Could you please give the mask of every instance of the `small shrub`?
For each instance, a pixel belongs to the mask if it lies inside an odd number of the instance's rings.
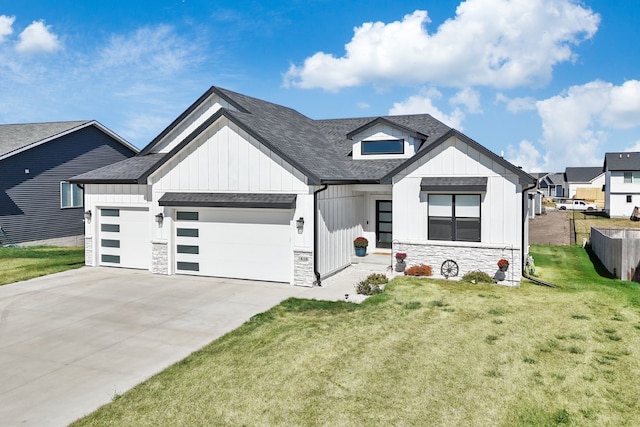
[[[569,353],[574,354],[584,354],[585,351],[581,348],[576,346],[570,346],[568,349]]]
[[[564,409],[562,409],[554,413],[553,417],[553,421],[557,424],[569,424],[571,421],[571,417],[569,413],[569,412]]]
[[[365,280],[358,282],[355,287],[357,293],[364,295],[373,295],[378,294],[383,292],[379,285],[370,283],[365,279]]]
[[[371,284],[378,284],[376,285],[384,284],[388,283],[388,279],[385,274],[377,273],[373,273],[368,276],[365,280],[367,282]]]
[[[491,276],[484,272],[478,270],[476,271],[472,271],[467,273],[462,277],[462,281],[475,284],[478,283],[495,283]]]
[[[524,363],[529,364],[535,364],[536,362],[536,360],[532,358],[528,357],[525,357],[523,360]]]
[[[424,264],[419,264],[421,265],[416,265],[409,267],[405,270],[405,275],[412,276],[432,276],[432,267]]]

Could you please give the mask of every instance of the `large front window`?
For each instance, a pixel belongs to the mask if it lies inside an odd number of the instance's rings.
[[[479,242],[481,234],[480,231],[480,195],[475,194],[471,195],[463,194],[430,194],[428,197],[428,240],[464,241]]]
[[[83,207],[83,191],[78,185],[63,181],[60,183],[61,203],[61,208]]]

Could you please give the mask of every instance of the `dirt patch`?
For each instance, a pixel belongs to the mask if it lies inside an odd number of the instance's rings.
[[[545,214],[539,215],[532,219],[529,219],[529,244],[558,245],[570,245],[572,232],[571,230],[569,217],[566,211],[547,210]]]

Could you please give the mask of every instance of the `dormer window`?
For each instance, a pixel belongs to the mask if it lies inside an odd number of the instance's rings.
[[[395,154],[404,154],[404,139],[390,139],[386,140],[363,140],[361,143],[361,154],[364,155]]]

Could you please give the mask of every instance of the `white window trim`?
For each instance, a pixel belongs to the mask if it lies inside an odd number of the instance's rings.
[[[84,200],[83,189],[76,184],[69,183],[68,181],[60,181],[60,205],[61,209],[83,208],[84,204]],[[71,188],[71,193],[68,199],[71,203],[70,205],[66,205],[63,203],[64,197],[65,188]],[[80,205],[74,205],[74,201],[75,199],[74,195],[75,191],[80,192]]]

